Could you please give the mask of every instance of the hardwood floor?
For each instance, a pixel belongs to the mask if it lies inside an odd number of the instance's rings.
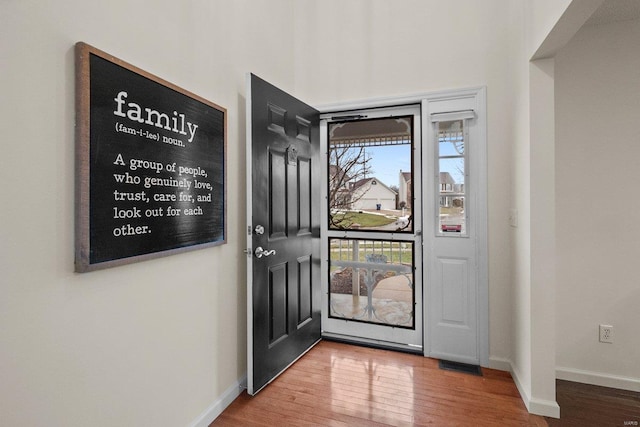
[[[322,341],[314,348],[256,396],[252,398],[243,392],[210,426],[400,426],[413,425],[458,426],[548,426],[543,418],[528,413],[508,372],[484,369],[482,377],[438,369],[438,361],[420,356],[355,346],[327,341]]]
[[[561,410],[561,420],[547,418],[549,426],[554,427],[558,426],[567,427],[581,427],[592,426],[596,427],[617,426],[640,426],[640,393],[560,380],[556,380],[556,398]]]

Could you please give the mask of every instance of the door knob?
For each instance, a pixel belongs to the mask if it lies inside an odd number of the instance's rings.
[[[276,254],[276,251],[274,250],[265,250],[261,247],[257,247],[254,252],[256,257],[259,258],[271,256]]]

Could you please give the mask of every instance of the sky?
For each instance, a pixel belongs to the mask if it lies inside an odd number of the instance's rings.
[[[408,173],[411,169],[410,145],[401,145],[379,146],[367,148],[367,155],[371,155],[370,166],[372,171],[371,176],[374,176],[388,186],[399,186],[399,174],[400,170]],[[440,163],[440,167],[441,171],[446,171],[450,173],[454,180],[458,183],[464,182],[464,179],[460,172],[462,169],[462,159],[443,159]],[[442,155],[454,155],[459,154],[454,151],[452,144],[448,143],[442,143],[440,149]]]
[[[400,170],[408,173],[411,169],[411,162],[410,145],[394,145],[390,146],[380,146],[367,148],[367,155],[371,155],[371,159],[370,163],[372,175],[388,186],[399,186],[399,176]]]

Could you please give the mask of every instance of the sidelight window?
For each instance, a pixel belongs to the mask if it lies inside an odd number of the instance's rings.
[[[467,236],[467,211],[465,203],[467,192],[467,154],[465,124],[464,119],[457,120],[436,122],[437,145],[436,143],[437,157],[438,179],[439,179],[437,233],[441,235],[450,235]]]

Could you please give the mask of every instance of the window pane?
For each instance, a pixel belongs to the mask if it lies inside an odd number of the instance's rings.
[[[464,145],[463,120],[455,120],[457,121],[443,122],[439,122],[439,151],[440,157],[445,156],[454,156],[458,155],[460,156],[464,155],[465,146]]]
[[[412,163],[413,116],[330,123],[328,127],[329,155],[329,230],[339,230],[413,232],[412,209],[413,198]]]
[[[440,198],[439,218],[440,232],[447,233],[457,233],[466,234],[466,225],[464,207],[464,196],[454,196],[441,193]]]
[[[412,242],[369,240],[329,239],[330,256],[329,293],[329,317],[408,328],[414,328],[414,286],[413,265],[414,255]]]
[[[464,192],[465,176],[465,160],[462,156],[458,158],[442,158],[439,160],[440,180],[441,188],[444,184],[449,191]]]
[[[466,234],[466,219],[465,206],[466,184],[465,180],[466,172],[464,131],[463,126],[465,122],[461,120],[446,122],[440,122],[438,126],[439,184],[438,188],[439,204],[438,233],[457,233],[461,235]]]

